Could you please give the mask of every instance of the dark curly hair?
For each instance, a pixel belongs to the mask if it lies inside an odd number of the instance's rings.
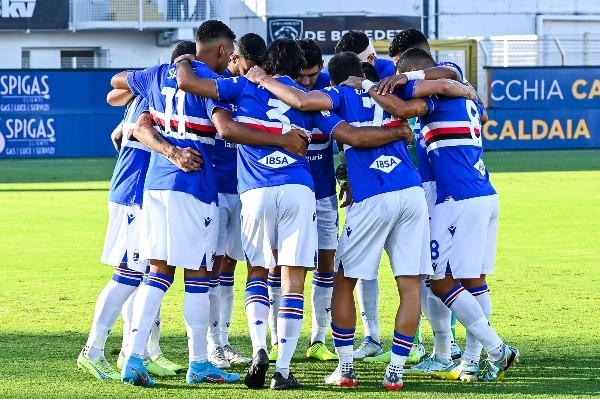
[[[196,35],[196,42],[203,44],[206,44],[214,40],[219,39],[228,39],[234,42],[236,36],[232,30],[224,23],[220,21],[216,20],[207,20],[201,24],[197,30]]]
[[[378,82],[381,80],[379,75],[377,71],[373,65],[371,63],[367,62],[362,62],[361,64],[362,70],[364,74],[366,79],[370,80],[373,82]]]
[[[312,68],[316,66],[322,66],[323,61],[322,52],[316,41],[312,39],[297,39],[296,41],[300,47],[303,51],[306,62],[306,69]]]
[[[238,50],[241,57],[254,63],[258,65],[262,65],[266,48],[266,44],[263,38],[258,35],[254,33],[247,33],[240,38],[238,44]]]
[[[359,54],[365,50],[369,45],[369,38],[364,32],[356,30],[351,30],[343,35],[340,39],[336,45],[335,49],[335,53],[347,51],[354,52],[355,54]]]
[[[300,71],[306,67],[306,61],[302,50],[296,41],[288,39],[278,39],[269,45],[265,53],[265,58],[263,68],[268,75],[287,75],[294,79],[298,78]]]
[[[393,58],[403,53],[410,48],[419,48],[428,52],[429,52],[429,45],[427,39],[422,32],[413,28],[403,30],[396,34],[390,45],[388,52],[389,56]]]
[[[330,75],[331,81],[337,85],[346,80],[351,76],[363,77],[363,72],[361,62],[357,55],[353,52],[346,51],[346,52],[337,53],[331,58],[328,64],[328,71]]]
[[[173,63],[176,58],[182,55],[187,54],[196,54],[196,44],[192,41],[180,41],[175,47],[172,53],[171,58],[171,63]]]
[[[427,52],[421,49],[411,48],[402,53],[399,58],[396,67],[399,72],[404,72],[409,71],[414,68],[418,70],[425,69],[435,66],[435,62],[431,55]]]

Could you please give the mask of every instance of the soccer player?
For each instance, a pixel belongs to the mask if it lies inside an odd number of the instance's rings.
[[[139,257],[150,259],[150,272],[135,298],[131,348],[121,374],[122,381],[136,385],[150,386],[154,384],[142,362],[143,346],[147,339],[152,322],[166,291],[172,283],[176,266],[184,268],[184,316],[188,338],[190,361],[186,379],[187,384],[207,382],[233,382],[239,380],[239,374],[224,373],[207,361],[207,335],[209,315],[209,273],[212,268],[218,234],[218,210],[216,204],[218,196],[212,162],[214,139],[217,129],[223,137],[249,137],[249,142],[274,141],[270,135],[234,122],[227,105],[184,93],[177,87],[176,68],[173,64],[163,64],[141,71],[115,75],[111,81],[113,87],[123,89],[127,88],[148,98],[150,113],[142,115],[136,126],[136,137],[153,149],[147,176],[141,225],[143,234]],[[220,21],[209,20],[199,26],[196,37],[195,73],[208,78],[217,78],[226,68],[233,51],[234,32]],[[278,136],[276,143],[294,151],[303,152],[303,147],[297,145],[299,141],[305,144],[302,138],[293,134]]]
[[[247,387],[256,388],[263,386],[269,363],[266,351],[266,326],[269,304],[267,296],[267,269],[277,264],[282,267],[282,298],[278,316],[279,352],[271,384],[273,390],[297,388],[301,385],[290,372],[290,364],[300,333],[303,318],[304,298],[303,294],[306,269],[314,267],[314,259],[317,249],[316,222],[316,203],[313,190],[313,182],[307,159],[269,146],[239,145],[238,149],[241,162],[237,166],[242,205],[242,222],[244,250],[252,265],[246,289],[246,307],[254,357],[245,381]],[[250,83],[245,77],[214,80],[198,78],[185,63],[180,62],[177,71],[178,82],[182,88],[200,95],[232,102],[237,106],[237,120],[274,133],[274,137],[294,126],[309,132],[316,128],[340,141],[356,146],[379,146],[407,136],[404,127],[387,128],[354,128],[331,113],[304,113],[289,107],[260,86]],[[291,40],[280,39],[268,46],[265,58],[265,72],[284,84],[301,89],[293,80],[305,65],[303,53],[297,43]],[[272,253],[277,250],[277,262]]]
[[[356,30],[351,30],[342,36],[336,45],[335,49],[335,53],[347,51],[353,52],[358,55],[361,62],[369,62],[374,66],[378,73],[380,78],[382,79],[395,74],[395,63],[390,60],[378,58],[372,42],[364,32]]]
[[[130,306],[149,262],[139,258],[139,215],[141,208],[145,178],[150,158],[150,150],[132,135],[135,124],[142,113],[148,111],[148,102],[141,96],[133,98],[133,94],[127,90],[112,91],[107,98],[111,105],[123,105],[129,103],[124,120],[111,135],[115,148],[119,148],[119,156],[114,171],[109,191],[109,221],[101,261],[115,267],[113,276],[99,296],[96,305],[93,323],[88,340],[77,361],[78,366],[100,379],[120,379],[120,374],[113,369],[104,357],[104,344],[121,311],[124,319],[123,342],[117,363],[118,368],[122,368],[123,360],[123,352],[127,350],[131,320]],[[172,362],[163,355],[159,343],[160,319],[157,314],[148,343],[148,357],[145,361],[146,366],[153,375],[174,375],[184,368]],[[184,42],[178,44],[172,54],[171,60],[194,49],[194,42]]]
[[[316,199],[318,243],[318,251],[316,269],[313,274],[311,299],[312,303],[312,316],[311,341],[306,353],[307,357],[324,361],[331,360],[337,360],[337,355],[329,350],[325,345],[326,334],[331,320],[331,298],[333,286],[335,250],[337,246],[338,232],[338,208],[336,193],[333,154],[333,147],[331,138],[317,130],[312,132],[307,155],[315,186],[314,190]],[[321,50],[316,42],[311,39],[298,39],[297,43],[303,51],[306,62],[306,67],[302,69],[296,83],[308,90],[320,90],[330,85],[330,76],[322,71],[324,63]],[[276,361],[278,352],[277,317],[281,295],[281,276],[280,268],[275,268],[270,270],[268,279],[270,307],[269,314],[269,323],[272,347],[268,357],[271,362]]]
[[[463,380],[473,381],[479,378],[479,358],[482,347],[488,352],[487,371],[483,377],[483,381],[495,381],[503,378],[506,371],[519,358],[519,351],[503,342],[489,322],[491,303],[486,278],[494,269],[499,206],[496,192],[489,180],[489,174],[482,159],[481,118],[482,108],[477,101],[439,96],[427,99],[429,111],[420,117],[423,136],[436,181],[437,195],[431,222],[431,257],[435,272],[431,285],[432,292],[450,309],[472,337],[480,343],[475,354],[471,343],[458,368],[454,368],[451,361],[450,340],[448,329],[445,337],[436,347],[436,357],[442,362],[448,364],[448,371],[459,379],[463,372],[470,377]],[[434,66],[435,62],[426,51],[419,49],[409,49],[400,56],[398,63],[398,71],[420,70]]]
[[[378,149],[361,150],[348,146],[351,184],[354,189],[354,203],[347,213],[347,224],[339,244],[337,257],[340,270],[336,276],[332,306],[333,321],[332,326],[336,350],[340,356],[340,364],[334,373],[325,379],[327,383],[346,386],[355,386],[357,382],[353,366],[353,341],[355,318],[353,291],[357,278],[375,279],[383,247],[389,253],[398,281],[402,302],[397,318],[397,330],[411,337],[403,336],[405,348],[396,348],[384,383],[388,389],[399,389],[402,385],[402,372],[404,363],[412,345],[416,325],[412,326],[412,319],[419,316],[419,275],[426,274],[431,269],[429,265],[420,261],[422,240],[421,235],[429,232],[426,228],[427,215],[424,195],[417,172],[411,162],[405,162],[409,157],[405,146],[395,143]],[[275,94],[288,105],[305,110],[335,110],[352,123],[381,125],[395,122],[378,106],[374,106],[366,91],[345,87],[329,87],[322,91],[304,93],[264,76],[255,77],[253,69],[247,76]],[[362,76],[361,62],[353,52],[337,53],[329,63],[332,83],[338,84],[351,76]],[[421,210],[417,211],[416,203],[409,207],[410,201],[401,201],[400,208],[394,207],[384,199],[390,214],[365,216],[369,210],[387,208],[376,204],[380,194],[406,189],[412,187],[417,187],[420,194]],[[447,83],[433,82],[413,82],[411,89],[419,95],[425,95],[442,89]],[[401,105],[405,113],[416,114],[423,101],[415,100]],[[461,85],[452,84],[455,94],[464,95],[468,90]],[[407,250],[402,246],[405,241],[412,250]],[[353,173],[359,175],[363,179],[352,178]],[[415,276],[418,278],[405,280],[405,276]],[[378,184],[364,184],[367,180]],[[401,221],[401,214],[408,220]]]
[[[232,318],[234,297],[234,274],[237,261],[244,261],[245,257],[242,247],[240,217],[241,204],[237,188],[237,153],[236,144],[226,140],[217,133],[213,161],[213,165],[216,177],[219,201],[219,237],[217,243],[215,266],[211,274],[211,285],[209,289],[210,305],[210,317],[208,341],[209,348],[208,359],[216,366],[220,368],[226,368],[233,364],[247,364],[252,360],[244,356],[229,343],[229,330]],[[223,77],[242,76],[253,66],[262,64],[262,60],[266,46],[264,40],[256,34],[249,33],[242,36],[236,44],[235,50]],[[234,108],[231,113],[235,114]]]

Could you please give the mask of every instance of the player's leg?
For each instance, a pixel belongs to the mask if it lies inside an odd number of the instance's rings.
[[[395,210],[396,217],[388,215],[390,219],[395,220],[385,242],[385,249],[389,257],[393,273],[395,277],[400,298],[400,304],[396,315],[394,332],[392,344],[392,354],[383,381],[384,387],[389,390],[397,390],[402,388],[403,382],[404,367],[413,345],[419,322],[421,311],[421,276],[431,275],[433,271],[430,264],[422,261],[422,255],[423,235],[428,236],[428,213],[424,194],[421,187],[412,187],[384,195],[387,203],[386,209]]]
[[[505,372],[514,362],[518,357],[519,353],[516,349],[504,344],[490,323],[477,299],[463,286],[459,280],[479,278],[484,270],[486,256],[490,223],[497,211],[497,196],[488,196],[437,205],[449,205],[451,209],[445,209],[447,216],[445,223],[454,220],[451,225],[445,226],[445,235],[441,228],[436,229],[432,228],[432,243],[436,243],[435,253],[432,244],[432,260],[441,259],[445,261],[449,260],[452,274],[441,279],[436,270],[436,280],[432,280],[432,289],[435,295],[441,298],[445,305],[450,308],[456,317],[475,338],[481,343],[488,353],[488,373],[484,376],[484,380],[497,380],[503,378]],[[495,242],[495,235],[491,235]]]
[[[318,246],[316,214],[316,203],[314,193],[311,189],[303,185],[281,185],[277,191],[277,263],[281,265],[282,277],[282,294],[277,323],[279,339],[278,357],[275,366],[275,370],[271,383],[271,389],[280,390],[298,388],[300,384],[289,370],[292,357],[296,349],[301,330],[304,312],[304,283],[307,268],[313,268]]]
[[[325,378],[325,383],[334,385],[349,386],[355,386],[357,382],[356,373],[353,366],[354,354],[353,348],[356,322],[356,317],[353,291],[359,279],[371,281],[376,281],[380,261],[386,237],[391,227],[391,222],[382,211],[386,208],[381,199],[382,195],[378,195],[354,204],[346,211],[346,221],[338,245],[335,264],[339,269],[336,273],[332,299],[332,333],[336,350],[339,357],[338,365],[334,372]]]
[[[209,304],[210,308],[207,341],[208,339],[208,357],[210,362],[218,368],[228,368],[231,366],[225,355],[221,339],[221,328],[220,324],[221,314],[221,289],[219,279],[221,272],[221,268],[223,256],[217,256],[214,263],[213,270],[209,273],[210,277],[209,298]]]
[[[367,357],[377,356],[383,353],[380,336],[378,310],[379,286],[377,279],[369,280],[359,279],[356,288],[358,302],[364,330],[364,340],[353,353],[354,359],[359,360],[363,359]]]
[[[269,364],[267,352],[267,326],[269,314],[269,303],[267,283],[267,277],[269,268],[274,266],[273,250],[276,246],[275,235],[275,221],[272,216],[276,213],[275,188],[268,187],[249,190],[240,195],[242,205],[241,214],[242,245],[249,263],[245,295],[245,307],[249,331],[253,349],[252,361],[244,382],[248,388],[263,388]]]
[[[98,297],[96,303],[93,321],[87,341],[77,360],[78,368],[85,370],[99,379],[120,379],[119,374],[109,365],[104,356],[104,346],[108,335],[114,326],[124,303],[127,299],[136,289],[142,280],[144,273],[128,268],[126,252],[127,248],[129,219],[134,220],[139,212],[139,206],[129,207],[111,202],[108,202],[109,220],[101,261],[115,266],[112,279],[108,282]],[[128,218],[129,214],[133,214],[134,218]]]
[[[337,198],[334,196],[318,200],[316,204],[317,218],[318,249],[316,269],[313,274],[311,299],[312,303],[312,313],[311,340],[306,355],[319,360],[337,360],[337,355],[329,351],[325,344],[326,335],[331,323],[331,299],[333,287],[335,251],[338,237],[338,221]]]
[[[281,297],[281,269],[278,265],[269,269],[267,284],[268,288],[269,303],[270,303],[268,322],[271,340],[271,349],[269,353],[269,360],[274,363],[277,359],[278,351],[277,317],[280,305]]]

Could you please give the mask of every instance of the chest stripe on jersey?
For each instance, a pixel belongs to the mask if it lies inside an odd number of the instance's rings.
[[[214,139],[216,134],[216,128],[213,126],[208,126],[186,121],[185,124],[185,132],[193,134],[202,137]],[[161,129],[165,129],[165,124],[164,119],[162,119],[156,115],[152,114],[151,116],[153,120]],[[178,132],[178,120],[170,120],[170,132]]]
[[[425,141],[427,145],[442,140],[472,139],[471,128],[464,126],[462,127],[442,127],[429,130],[424,134]],[[480,129],[476,128],[473,130],[476,137],[480,137],[481,135]]]

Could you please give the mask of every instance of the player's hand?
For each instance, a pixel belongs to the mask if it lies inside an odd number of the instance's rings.
[[[410,126],[406,120],[404,120],[400,125],[393,127],[393,128],[397,130],[398,137],[398,141],[404,141],[408,146],[412,143],[414,139],[414,135],[412,130]]]
[[[246,73],[245,77],[251,82],[256,84],[260,84],[262,80],[263,79],[267,76],[266,72],[261,68],[258,66],[254,66]]]
[[[362,89],[362,82],[366,79],[359,77],[353,76],[349,76],[347,80],[346,80],[339,84],[352,87],[356,89]]]
[[[282,147],[285,150],[300,157],[305,157],[307,150],[309,141],[309,137],[303,130],[297,129],[293,129],[282,135],[283,142]]]
[[[464,84],[467,88],[468,92],[466,98],[473,100],[477,100],[478,99],[478,95],[475,89],[470,83],[466,82]]]
[[[122,129],[115,129],[111,134],[111,140],[116,151],[119,153],[121,148],[122,139],[123,133],[122,134]]]
[[[346,182],[347,183],[340,187],[340,190],[338,199],[341,201],[340,208],[344,208],[352,204],[353,201],[352,196],[352,192],[349,184]]]
[[[400,75],[395,75],[389,76],[385,78],[375,86],[375,89],[378,94],[383,95],[387,93],[392,93],[394,89],[403,85],[408,82],[407,76],[403,74],[398,74]]]
[[[197,150],[190,148],[183,148],[175,147],[175,149],[169,154],[168,158],[179,168],[185,172],[198,171],[202,168],[203,164],[203,159],[201,155]]]

